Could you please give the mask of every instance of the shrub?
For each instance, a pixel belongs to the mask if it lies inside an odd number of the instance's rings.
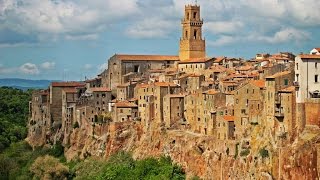
[[[268,150],[265,149],[265,147],[259,151],[260,156],[263,158],[269,157],[269,153]]]
[[[73,127],[74,129],[79,128],[79,123],[76,121],[73,125]]]
[[[34,175],[36,178],[47,179],[65,179],[68,177],[69,171],[68,167],[59,162],[59,160],[58,159],[48,155],[45,155],[45,156],[37,158],[30,168],[30,170]]]
[[[250,154],[250,150],[248,149],[244,149],[246,150],[242,150],[240,153],[240,156],[244,157],[242,156],[248,156]]]

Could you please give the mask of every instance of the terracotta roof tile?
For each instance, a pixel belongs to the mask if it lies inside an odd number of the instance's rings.
[[[210,95],[214,95],[220,93],[220,92],[214,89],[211,89],[203,93]]]
[[[115,56],[118,60],[125,61],[179,61],[179,56],[163,55],[136,55],[120,54],[116,54]]]
[[[275,78],[282,76],[287,75],[291,73],[290,71],[282,71],[284,72],[279,72],[270,76],[266,77],[266,79]]]
[[[265,86],[265,81],[263,80],[255,80],[251,81],[252,84],[260,88],[264,88]]]
[[[230,122],[231,121],[235,121],[235,117],[234,116],[226,115],[222,117],[224,118],[223,119],[226,121]]]
[[[304,55],[300,55],[298,56],[302,58],[300,59],[320,59],[320,55],[314,55],[306,54],[302,54]]]
[[[50,84],[54,87],[71,87],[84,86],[85,84],[81,82],[53,82]]]
[[[285,88],[279,91],[280,92],[290,92],[288,93],[292,92],[295,92],[295,87],[294,86],[290,86],[290,87]]]
[[[223,60],[227,58],[225,57],[217,57],[214,62],[215,63],[219,63]]]
[[[62,90],[66,93],[76,93],[77,92],[76,88],[65,88]]]
[[[179,86],[177,84],[170,82],[155,82],[154,85],[156,86],[165,87],[169,86],[174,87]]]
[[[107,92],[111,91],[111,89],[104,87],[94,87],[96,88],[91,88],[89,89],[93,92]]]
[[[213,60],[213,58],[192,58],[187,60],[181,61],[179,61],[179,64],[194,63],[204,63],[208,61]]]
[[[115,103],[115,106],[118,108],[134,108],[139,107],[135,104],[127,101],[123,101]]]

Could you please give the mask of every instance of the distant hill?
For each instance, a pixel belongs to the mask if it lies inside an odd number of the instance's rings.
[[[31,88],[36,89],[43,89],[47,88],[50,84],[52,82],[57,80],[31,80],[27,79],[11,78],[6,78],[4,79],[0,79],[0,87],[5,86],[12,87],[24,90],[31,89]]]

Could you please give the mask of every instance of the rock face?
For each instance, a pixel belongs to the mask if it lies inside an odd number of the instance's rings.
[[[69,144],[65,145],[65,155],[68,161],[77,158],[83,159],[89,156],[96,156],[107,159],[110,155],[119,151],[125,151],[132,152],[133,156],[138,159],[149,157],[149,156],[158,157],[162,155],[169,156],[185,170],[188,178],[195,176],[205,179],[312,179],[317,179],[319,168],[317,162],[319,158],[319,154],[320,130],[314,127],[306,127],[304,131],[292,142],[285,139],[273,140],[270,132],[258,126],[248,129],[250,136],[245,138],[239,143],[234,144],[234,150],[226,148],[226,144],[231,142],[219,140],[211,136],[207,136],[180,130],[166,130],[144,131],[143,127],[139,121],[130,121],[126,122],[110,123],[103,126],[96,126],[93,130],[83,127],[75,128],[69,136]],[[105,133],[99,133],[102,128]],[[66,135],[60,134],[60,139]],[[35,138],[35,136],[30,136],[29,139]],[[51,136],[58,136],[59,133]]]

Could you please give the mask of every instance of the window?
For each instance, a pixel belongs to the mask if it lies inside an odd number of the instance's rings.
[[[197,16],[197,12],[194,12],[193,15],[194,20]]]
[[[247,89],[247,95],[249,93],[249,89]]]
[[[289,83],[288,79],[284,79],[284,84],[286,87]]]
[[[252,91],[253,95],[254,93],[254,88]]]
[[[120,113],[123,113],[123,109],[120,109]]]
[[[189,37],[188,36],[188,31],[186,31],[185,34],[185,38]]]
[[[299,74],[296,74],[296,81],[299,81]]]
[[[315,64],[315,68],[317,69],[317,61]]]
[[[315,75],[315,83],[318,83],[318,75]]]
[[[296,63],[296,70],[300,69],[298,67],[298,63]]]
[[[190,17],[190,14],[188,12],[187,14],[187,18],[189,21]]]
[[[197,30],[194,30],[194,39],[197,39]]]

